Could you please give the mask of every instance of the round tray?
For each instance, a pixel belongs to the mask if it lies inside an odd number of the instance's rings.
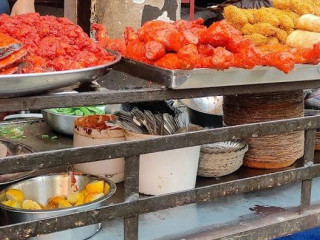
[[[20,74],[4,75],[0,75],[0,97],[12,97],[30,95],[43,92],[50,90],[69,86],[77,83],[90,82],[95,80],[105,75],[110,69],[109,67],[120,61],[121,57],[120,55],[112,51],[107,51],[111,54],[115,56],[115,60],[106,64],[93,67],[73,70],[50,72],[42,73]]]

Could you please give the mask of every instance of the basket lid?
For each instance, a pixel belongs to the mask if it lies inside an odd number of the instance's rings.
[[[204,145],[201,147],[201,151],[203,152],[218,153],[224,153],[237,151],[245,147],[246,145],[246,143],[244,141],[240,140],[236,141],[233,141],[221,142],[210,144]]]

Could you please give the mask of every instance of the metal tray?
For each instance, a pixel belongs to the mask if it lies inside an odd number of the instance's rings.
[[[120,61],[121,56],[115,52],[109,53],[115,56],[115,60],[109,63],[102,65],[93,67],[74,70],[62,71],[51,72],[43,73],[19,74],[5,75],[0,75],[0,97],[9,97],[30,95],[43,92],[50,90],[69,86],[77,83],[90,82],[95,80],[105,75],[109,71],[111,66]]]
[[[231,86],[250,85],[272,83],[291,82],[317,80],[320,80],[320,65],[297,64],[294,70],[287,74],[273,67],[256,67],[252,70],[248,70],[236,68],[232,68],[224,71],[220,71],[212,69],[177,70],[169,70],[157,67],[147,64],[124,58],[122,58],[121,62],[114,67],[115,70],[123,72],[135,77],[158,83],[168,88],[175,89],[192,89],[197,88],[220,87]]]

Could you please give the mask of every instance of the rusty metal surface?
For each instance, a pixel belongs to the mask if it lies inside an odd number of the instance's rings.
[[[283,120],[265,123],[248,124],[240,126],[236,126],[218,129],[208,130],[183,134],[178,134],[140,141],[131,141],[105,145],[80,148],[73,148],[62,150],[57,150],[40,153],[34,153],[29,155],[9,157],[0,159],[0,164],[10,166],[10,168],[4,169],[0,169],[0,173],[12,173],[24,170],[33,170],[35,165],[41,169],[45,168],[89,162],[120,157],[126,157],[148,153],[207,144],[215,142],[220,142],[229,140],[242,139],[254,136],[263,136],[278,133],[297,131],[305,129],[315,129],[320,127],[320,116],[313,116],[315,117],[300,118],[289,120]],[[42,159],[46,159],[45,163]]]
[[[176,90],[156,89],[144,89],[114,90],[91,93],[87,93],[75,94],[71,99],[70,95],[50,96],[41,96],[23,97],[11,99],[0,99],[0,112],[36,109],[44,109],[58,107],[62,107],[79,106],[86,102],[92,105],[97,105],[134,102],[138,102],[162,100],[174,99],[195,98],[209,96],[217,96],[239,94],[244,94],[268,92],[283,91],[295,90],[320,87],[320,81],[306,81],[304,82],[294,82],[289,85],[285,83],[266,84],[242,86],[209,88],[201,89]]]
[[[121,203],[93,210],[44,220],[18,224],[6,227],[0,227],[0,236],[11,236],[11,239],[34,236],[37,234],[45,234],[60,230],[64,230],[72,228],[79,227],[79,221],[81,218],[81,226],[88,225],[111,220],[118,218],[127,218],[142,214],[185,205],[197,202],[206,202],[217,198],[254,191],[277,187],[282,185],[300,181],[320,176],[320,164],[313,167],[306,167],[293,170],[283,171],[275,173],[228,182],[215,185],[198,188],[193,190],[154,197],[148,197],[140,199],[136,201]]]

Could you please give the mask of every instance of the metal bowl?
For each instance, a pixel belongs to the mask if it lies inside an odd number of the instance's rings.
[[[223,108],[222,110],[223,96],[216,96],[214,97],[209,97],[189,99],[184,99],[180,101],[187,107],[187,109],[191,124],[192,123],[201,126],[205,128],[217,128],[222,127],[223,117]]]
[[[59,133],[72,136],[74,133],[74,122],[76,118],[83,117],[81,116],[77,116],[64,114],[56,113],[52,112],[47,109],[46,110],[42,110],[42,114],[45,121],[50,127],[50,128]],[[102,106],[98,108],[101,108],[104,112],[109,113],[113,113],[113,112],[121,110],[121,104],[115,104],[113,105]]]
[[[74,213],[81,211],[85,211],[98,208],[104,205],[109,198],[116,192],[116,185],[111,181],[109,179],[99,178],[87,175],[75,175],[77,185],[80,190],[84,189],[87,184],[95,180],[105,180],[110,186],[110,192],[98,200],[80,206],[62,209],[46,210],[25,210],[8,207],[0,203],[0,207],[4,212],[8,224],[12,224],[36,220]],[[34,200],[45,205],[50,197],[57,196],[66,196],[71,190],[69,186],[71,179],[70,175],[66,173],[62,174],[55,174],[36,177],[16,183],[4,189],[0,193],[0,202],[7,200],[5,194],[8,189],[18,189],[24,192],[25,199]],[[71,240],[78,239],[76,240],[86,239],[92,236],[98,232],[101,226],[101,224],[92,225],[83,227],[54,233],[37,237],[31,239],[46,240],[55,240],[60,239],[67,240]]]

